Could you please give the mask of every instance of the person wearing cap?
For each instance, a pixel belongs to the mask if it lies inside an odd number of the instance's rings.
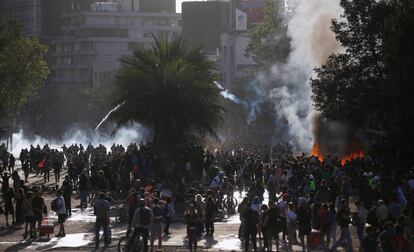
[[[388,207],[387,207],[382,199],[378,200],[378,206],[375,212],[376,216],[379,221],[379,227],[382,231],[384,223],[388,221],[389,219],[389,212]]]
[[[99,233],[102,226],[103,230],[103,231],[105,247],[107,247],[109,244],[110,239],[108,229],[109,231],[110,213],[110,204],[108,200],[107,201],[106,196],[102,191],[99,195],[98,199],[95,201],[94,206],[94,213],[96,217],[95,232],[95,248],[99,248]]]

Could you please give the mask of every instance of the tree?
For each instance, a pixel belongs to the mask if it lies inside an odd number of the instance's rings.
[[[30,97],[34,95],[39,89],[48,75],[49,71],[47,64],[44,58],[48,48],[36,39],[21,38],[20,29],[16,22],[8,20],[0,20],[0,100],[2,101],[0,109],[2,123],[8,128],[10,134],[13,132],[16,125],[16,121],[22,109],[27,103]]]
[[[414,27],[414,0],[400,1],[373,0],[359,1],[342,0],[341,5],[344,10],[341,20],[334,20],[332,24],[332,30],[345,49],[345,52],[332,55],[324,65],[316,69],[317,77],[311,80],[314,104],[317,110],[321,112],[323,117],[329,120],[338,121],[356,127],[361,127],[380,130],[385,133],[389,141],[396,143],[398,149],[409,149],[414,139],[414,134],[411,130],[414,126],[414,100],[412,96],[414,92],[413,82],[414,77],[411,73],[414,69],[414,50],[412,46],[414,42],[412,27]]]
[[[201,53],[200,48],[190,49],[181,37],[171,40],[166,37],[155,38],[151,49],[137,48],[132,56],[121,59],[121,67],[115,76],[114,105],[125,103],[113,116],[120,125],[132,120],[152,126],[154,133],[154,144],[160,150],[165,150],[183,142],[191,134],[202,136],[208,133],[215,134],[215,130],[221,121],[223,109],[220,105],[220,97],[219,90],[214,83],[217,77],[214,71],[213,62],[209,61],[205,55]]]
[[[265,15],[263,21],[251,30],[249,34],[251,40],[246,50],[247,55],[252,55],[255,60],[259,65],[259,68],[265,69],[277,62],[284,62],[289,54],[290,50],[290,41],[287,35],[287,25],[283,23],[283,19],[280,15],[280,3],[273,0],[266,0],[266,6],[264,10]]]

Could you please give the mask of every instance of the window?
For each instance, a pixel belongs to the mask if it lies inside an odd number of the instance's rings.
[[[78,42],[74,44],[74,51],[80,51],[81,47],[81,44]]]

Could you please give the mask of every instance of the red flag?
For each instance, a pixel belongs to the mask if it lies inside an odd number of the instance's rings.
[[[40,169],[43,169],[46,161],[46,158],[45,158],[36,166]]]

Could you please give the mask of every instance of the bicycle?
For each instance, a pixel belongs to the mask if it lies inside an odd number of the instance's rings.
[[[223,200],[223,205],[225,209],[226,207],[227,213],[228,214],[234,214],[236,211],[238,204],[238,202],[236,198],[232,195],[228,196],[226,196]]]
[[[134,239],[133,241],[129,241],[131,238],[132,233],[133,235],[133,230],[129,230],[126,235],[121,238],[118,243],[118,252],[140,252],[144,250],[143,247],[144,244],[143,243],[141,239],[139,237],[141,236],[136,236],[132,238]],[[129,247],[127,247],[127,246],[129,242]]]

